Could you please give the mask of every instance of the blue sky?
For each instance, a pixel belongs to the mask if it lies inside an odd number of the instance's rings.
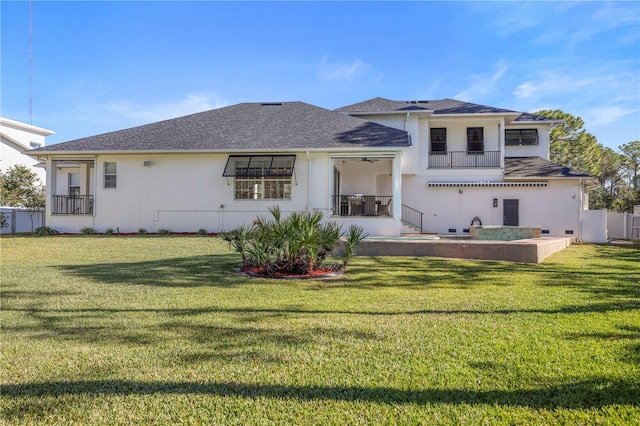
[[[559,109],[585,120],[585,129],[596,136],[600,144],[616,149],[620,145],[640,138],[640,2],[206,2],[80,2],[57,2],[33,1],[33,124],[57,132],[46,140],[51,144],[242,102],[298,100],[331,109],[379,96],[396,100],[451,98],[520,111]],[[28,3],[1,1],[1,115],[24,123],[29,121],[28,34]]]

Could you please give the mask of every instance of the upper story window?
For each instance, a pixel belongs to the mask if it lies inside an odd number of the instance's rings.
[[[538,137],[538,133],[537,129],[505,129],[505,145],[508,146],[536,145],[539,143]]]
[[[117,178],[117,168],[115,162],[104,162],[104,188],[116,188]]]
[[[443,153],[447,152],[446,132],[446,128],[430,128],[430,134],[431,148],[430,152],[436,154]]]
[[[472,153],[480,153],[484,152],[484,144],[483,127],[468,127],[467,130],[467,152]]]
[[[234,198],[258,200],[267,199],[291,199],[292,181],[295,159],[295,155],[230,155],[223,176],[235,178],[235,187]]]

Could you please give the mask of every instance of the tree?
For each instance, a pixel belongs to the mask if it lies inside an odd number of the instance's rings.
[[[17,165],[8,169],[6,173],[0,173],[0,204],[6,206],[32,208],[43,208],[45,204],[45,196],[44,189],[39,182],[37,175],[23,165]]]
[[[599,184],[598,188],[594,189],[590,195],[590,209],[606,209],[610,210],[624,187],[625,183],[621,172],[625,157],[608,147],[601,147],[602,152],[597,169],[597,174],[594,175]]]
[[[636,191],[640,191],[640,141],[633,141],[619,147],[622,153],[625,157],[624,165],[628,175],[629,181],[629,186],[633,188]]]
[[[560,110],[541,110],[534,114],[559,120],[563,120],[563,124],[553,129],[550,136],[550,153],[551,161],[560,165],[574,169],[580,172],[588,174],[595,177],[598,173],[598,165],[601,159],[602,153],[602,146],[598,144],[596,137],[589,133],[583,128],[584,124],[582,118],[571,115]]]

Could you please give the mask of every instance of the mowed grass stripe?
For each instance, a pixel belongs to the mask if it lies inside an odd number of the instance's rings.
[[[345,276],[323,281],[253,279],[233,272],[241,260],[222,241],[209,237],[96,237],[2,238],[0,414],[6,424],[293,424],[536,424],[545,423],[632,424],[640,418],[640,248],[575,244],[538,265],[430,258],[354,257]]]

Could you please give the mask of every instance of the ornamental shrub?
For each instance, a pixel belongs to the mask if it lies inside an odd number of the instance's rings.
[[[55,235],[59,234],[59,232],[47,226],[43,226],[36,228],[33,233],[33,235],[38,236],[48,236]]]
[[[229,243],[230,247],[241,255],[243,268],[256,267],[266,276],[272,276],[277,273],[297,275],[308,275],[318,269],[345,270],[349,259],[355,252],[357,247],[366,236],[361,227],[351,227],[347,236],[347,246],[344,251],[344,260],[342,264],[325,265],[326,258],[337,250],[343,236],[339,226],[334,222],[322,223],[322,212],[294,212],[284,219],[277,205],[268,209],[272,219],[257,217],[251,226],[242,225],[230,231],[220,233],[221,237]]]

